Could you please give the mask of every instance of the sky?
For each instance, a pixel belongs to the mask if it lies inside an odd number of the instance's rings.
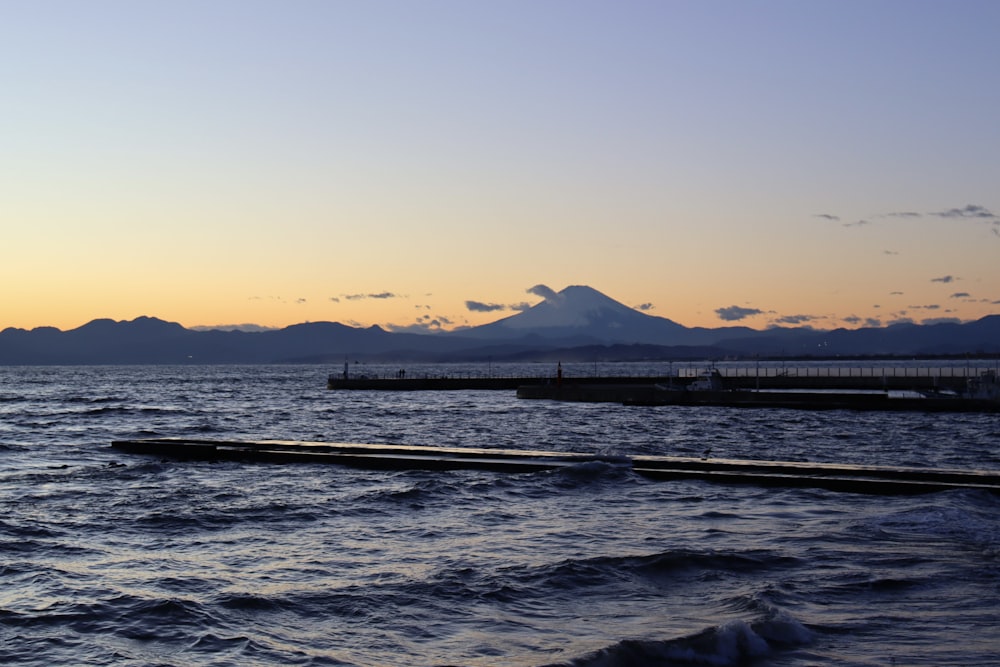
[[[243,324],[276,327],[321,320],[420,332],[473,326],[511,315],[568,285],[588,285],[627,305],[687,326],[806,326],[832,328],[977,319],[1000,311],[1000,5],[993,0],[505,0],[499,3],[462,0],[196,0],[0,0],[0,225],[0,328],[77,327],[97,318],[157,317],[189,327]]]

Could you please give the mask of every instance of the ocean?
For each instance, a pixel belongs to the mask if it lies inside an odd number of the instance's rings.
[[[646,479],[611,463],[591,463],[556,471],[514,474],[480,471],[366,471],[333,465],[178,462],[126,454],[109,448],[112,440],[134,438],[275,439],[592,452],[620,456],[643,454],[711,457],[999,470],[1000,420],[996,414],[939,414],[690,407],[648,407],[518,400],[512,391],[385,392],[329,391],[324,387],[330,366],[0,367],[0,664],[208,666],[297,665],[571,666],[682,665],[1000,665],[1000,496],[963,490],[912,496],[878,496],[818,490]],[[535,374],[552,369],[491,366],[489,373]]]

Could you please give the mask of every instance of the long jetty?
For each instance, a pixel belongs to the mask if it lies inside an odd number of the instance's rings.
[[[582,453],[524,450],[435,447],[377,444],[333,443],[297,441],[226,441],[166,438],[113,441],[111,447],[122,452],[178,460],[334,464],[366,469],[397,470],[447,470],[470,469],[504,472],[540,472],[585,465],[605,465],[626,468],[641,476],[657,480],[695,479],[718,483],[789,487],[806,487],[867,494],[912,494],[964,489],[1000,493],[1000,472],[986,471],[850,465],[658,456],[613,457]]]
[[[759,367],[751,366],[716,368],[728,389],[793,390],[869,390],[962,391],[970,380],[978,377],[984,370],[983,366],[969,367],[948,366],[939,368],[890,366],[879,367],[811,366],[795,367]],[[357,374],[330,374],[326,387],[331,390],[415,391],[434,390],[515,390],[519,387],[552,385],[561,383],[584,386],[603,385],[661,385],[681,388],[695,381],[701,371],[691,366],[669,374],[629,376],[603,375],[574,376],[567,374],[561,377],[556,373],[528,376],[475,375]]]

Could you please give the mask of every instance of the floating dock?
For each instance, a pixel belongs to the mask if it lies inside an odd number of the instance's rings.
[[[660,480],[695,479],[721,483],[766,486],[820,488],[838,491],[875,494],[915,494],[957,489],[972,489],[1000,493],[1000,472],[847,465],[657,456],[613,457],[592,454],[525,450],[429,447],[398,445],[309,442],[301,441],[227,441],[167,438],[113,441],[111,447],[122,452],[179,460],[267,462],[274,463],[322,463],[383,470],[445,470],[472,469],[502,472],[540,472],[593,464],[623,467],[648,478]]]

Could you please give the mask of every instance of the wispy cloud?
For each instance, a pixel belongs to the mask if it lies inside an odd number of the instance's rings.
[[[510,304],[504,304],[483,302],[475,300],[467,300],[464,302],[467,310],[471,312],[488,312],[509,311],[522,312],[531,308],[533,306],[526,302],[522,302]]]
[[[388,331],[395,333],[419,333],[423,334],[432,333],[438,333],[444,331],[446,327],[450,326],[454,323],[448,318],[443,316],[433,316],[428,313],[417,318],[413,324],[407,325],[387,324],[383,327]]]
[[[970,293],[966,292],[957,292],[950,295],[950,298],[969,298],[971,297]]]
[[[979,205],[970,204],[960,208],[954,208],[943,211],[934,212],[930,214],[938,217],[956,219],[971,219],[993,221],[1000,221],[1000,217],[988,209]]]
[[[787,315],[776,318],[773,322],[777,324],[789,324],[796,325],[817,320],[816,316],[798,314],[800,315]]]
[[[939,317],[937,318],[928,318],[921,320],[921,325],[948,324],[959,324],[963,321],[959,318],[953,317]]]
[[[635,309],[643,312],[652,310],[656,307],[651,303],[647,302],[647,303],[640,304],[634,307]]]
[[[369,299],[374,299],[379,300],[399,298],[404,298],[403,296],[391,292],[385,291],[387,292],[373,293],[341,294],[341,297],[347,300],[353,301]],[[335,297],[330,299],[333,300],[337,298]]]
[[[487,303],[471,300],[466,300],[465,305],[468,310],[474,312],[491,312],[507,310],[509,306],[503,304],[491,303]]]
[[[993,234],[1000,236],[1000,214],[995,213],[990,209],[984,206],[976,204],[968,204],[964,206],[937,211],[921,212],[910,210],[902,210],[871,216],[877,218],[917,219],[929,217],[958,220],[971,220],[989,223]],[[853,227],[866,226],[872,224],[870,217],[859,219],[855,222],[847,222],[841,224],[845,227]],[[814,214],[813,217],[835,222],[841,221],[840,216],[828,213]]]
[[[750,308],[733,305],[728,307],[722,307],[718,308],[714,311],[721,320],[726,321],[739,321],[754,316],[762,314],[764,311],[754,308]]]
[[[861,325],[865,327],[881,327],[883,322],[878,318],[872,317],[860,318],[862,317],[852,315],[841,319],[846,324],[854,326]]]
[[[556,299],[559,294],[544,284],[538,284],[527,289],[526,293],[533,294],[547,300]]]
[[[279,329],[275,327],[270,327],[249,323],[241,324],[211,325],[201,325],[189,327],[193,331],[226,331],[259,332],[275,331]]]
[[[930,282],[937,282],[945,284],[949,284],[957,280],[961,279],[951,275],[946,275],[940,277],[932,278]]]

